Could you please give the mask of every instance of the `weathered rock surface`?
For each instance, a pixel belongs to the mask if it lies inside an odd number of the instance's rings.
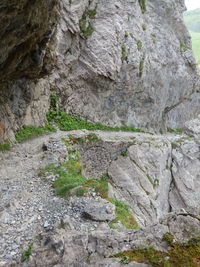
[[[130,203],[137,217],[140,218],[140,222],[144,225],[156,220],[160,218],[169,211],[168,194],[172,178],[170,170],[171,162],[171,144],[164,137],[144,136],[135,139],[135,144],[128,149],[129,157],[121,157],[117,160],[112,162],[109,169],[109,173],[119,194],[129,203]]]
[[[34,250],[34,256],[31,256],[29,262],[21,265],[22,266],[38,267],[39,266],[73,267],[78,266],[121,266],[119,263],[120,259],[107,259],[111,256],[121,251],[139,247],[140,248],[152,245],[157,249],[164,250],[168,247],[166,242],[162,240],[164,234],[168,232],[172,233],[177,241],[181,241],[182,242],[188,240],[188,236],[191,236],[191,230],[193,233],[193,237],[199,235],[200,224],[200,220],[192,217],[186,214],[175,214],[169,214],[162,222],[158,223],[139,231],[126,231],[120,232],[116,230],[96,231],[90,234],[76,233],[78,232],[70,231],[58,230],[51,235],[44,236],[40,243]],[[139,266],[143,267],[148,265],[131,263],[126,266]]]
[[[200,211],[199,180],[200,166],[199,161],[200,155],[199,140],[193,137],[185,135],[154,135],[141,133],[109,132],[95,131],[99,138],[98,142],[70,144],[70,149],[75,148],[80,150],[81,160],[87,147],[103,146],[106,152],[111,148],[109,158],[109,167],[103,166],[104,172],[108,168],[110,188],[109,197],[115,197],[130,205],[134,213],[135,218],[142,228],[141,230],[125,230],[115,231],[111,230],[107,222],[115,218],[114,206],[96,195],[88,197],[82,197],[72,196],[70,200],[57,197],[53,194],[51,185],[56,177],[49,173],[46,177],[38,177],[38,169],[50,163],[61,163],[67,160],[68,153],[64,144],[61,140],[69,134],[78,137],[88,136],[88,131],[58,132],[48,137],[43,136],[16,146],[9,152],[1,154],[0,193],[0,266],[7,266],[14,260],[13,266],[17,265],[16,261],[30,243],[34,242],[33,252],[29,262],[19,263],[18,266],[57,266],[115,266],[116,260],[107,259],[110,255],[126,249],[152,245],[159,249],[166,249],[166,243],[162,241],[163,234],[167,232],[174,234],[177,240],[184,241],[191,237],[200,235],[200,225],[199,217]],[[88,168],[100,169],[103,161],[94,159],[95,164],[91,164],[93,155],[91,153],[91,161],[88,160]],[[99,172],[96,172],[95,178],[99,179]],[[104,158],[103,152],[97,156]],[[85,160],[85,167],[87,170],[87,164]]]
[[[84,210],[82,214],[86,219],[89,219],[95,221],[110,221],[114,219],[115,219],[116,215],[115,214],[115,206],[111,203],[103,199],[100,198],[96,200],[93,200],[87,204],[85,205]]]
[[[200,187],[200,145],[199,140],[191,138],[184,140],[184,138],[179,140],[173,145],[177,146],[172,151],[172,157],[173,161],[172,168],[172,173],[173,181],[170,193],[170,204],[173,210],[179,209],[183,208],[189,212],[195,212],[196,214],[200,214],[200,191],[196,189]]]
[[[185,130],[189,136],[190,135],[191,135],[197,138],[200,138],[200,116],[199,114],[198,118],[196,118],[190,121],[187,121],[185,124]]]
[[[4,0],[0,5],[1,18],[0,73],[1,88],[0,93],[0,113],[1,121],[6,127],[5,138],[13,140],[15,131],[24,124],[42,125],[49,107],[49,101],[50,91],[59,93],[61,103],[66,111],[93,121],[100,121],[107,124],[118,125],[129,125],[156,130],[164,130],[166,126],[181,127],[188,118],[192,118],[199,113],[200,93],[194,93],[198,86],[198,74],[192,52],[189,48],[191,44],[189,34],[183,22],[182,14],[185,9],[183,0],[163,0],[161,5],[160,1],[150,0],[146,1],[146,11],[142,12],[138,0],[112,0],[74,1],[68,0],[59,2],[54,0],[34,1],[30,2],[23,0],[12,2]]]

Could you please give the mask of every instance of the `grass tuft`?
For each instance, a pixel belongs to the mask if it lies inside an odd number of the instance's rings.
[[[49,125],[47,125],[43,127],[29,126],[24,126],[17,132],[15,137],[17,142],[21,142],[25,140],[29,139],[35,136],[40,136],[38,135],[46,134],[51,132],[55,132],[56,130],[53,126]]]
[[[29,259],[29,258],[32,253],[33,243],[29,244],[28,248],[24,251],[22,255],[21,260],[24,261],[28,259]]]
[[[180,134],[181,134],[185,131],[181,128],[167,128],[167,130],[169,133]]]
[[[128,229],[136,229],[138,228],[138,224],[133,215],[129,205],[128,205],[122,201],[115,199],[110,199],[110,202],[114,204],[116,208],[116,218],[109,223],[110,228],[116,228],[115,224],[118,222],[122,222],[120,223],[125,226]]]
[[[137,41],[137,46],[139,52],[142,48],[142,41],[140,40]]]
[[[138,0],[142,13],[145,13],[146,11],[146,0]]]
[[[7,151],[11,149],[11,145],[8,143],[2,143],[4,144],[0,144],[0,151]]]

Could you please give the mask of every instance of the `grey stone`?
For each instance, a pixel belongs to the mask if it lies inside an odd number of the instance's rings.
[[[96,221],[110,221],[114,219],[115,219],[115,206],[111,203],[103,199],[99,198],[98,200],[92,200],[86,204],[82,213],[85,218]]]
[[[135,144],[128,149],[129,155],[128,157],[121,157],[117,160],[112,162],[108,172],[114,183],[114,190],[117,190],[116,195],[121,196],[131,207],[140,223],[143,225],[156,221],[164,215],[168,213],[169,209],[168,194],[172,178],[171,177],[170,167],[171,163],[171,144],[167,139],[161,136],[141,136],[134,140]]]
[[[196,118],[192,120],[185,123],[185,130],[188,135],[192,135],[197,138],[200,138],[200,116],[199,114],[198,118]]]

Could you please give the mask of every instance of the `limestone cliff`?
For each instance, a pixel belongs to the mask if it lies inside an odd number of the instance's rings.
[[[184,0],[150,0],[146,1],[130,0],[81,0],[68,0],[64,1],[48,0],[41,1],[37,0],[29,1],[22,0],[14,1],[3,0],[0,4],[0,29],[1,42],[0,47],[0,81],[1,85],[0,98],[0,111],[1,123],[6,125],[6,138],[14,139],[13,133],[24,124],[32,124],[39,125],[43,123],[49,107],[49,98],[51,89],[60,94],[60,101],[65,111],[84,117],[94,122],[98,121],[112,125],[129,125],[156,130],[164,130],[166,126],[181,127],[185,121],[196,116],[199,112],[199,93],[194,93],[198,88],[198,75],[195,61],[192,54],[190,36],[183,22],[182,14],[185,9]]]

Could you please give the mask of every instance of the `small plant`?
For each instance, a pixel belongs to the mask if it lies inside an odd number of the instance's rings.
[[[151,178],[148,174],[146,175],[149,181],[153,186],[154,188],[159,185],[159,180],[157,179],[153,180],[155,179]]]
[[[116,228],[115,225],[117,222],[121,222],[121,224],[125,226],[128,229],[136,229],[138,228],[138,224],[133,215],[129,205],[128,205],[122,201],[115,199],[108,199],[109,201],[115,205],[116,209],[116,218],[109,223],[110,228]]]
[[[178,144],[174,142],[171,143],[172,149],[176,149],[178,146]]]
[[[2,143],[4,144],[0,144],[0,151],[7,151],[11,149],[11,145],[8,143]]]
[[[50,109],[52,110],[56,110],[57,108],[58,95],[56,94],[51,94],[50,97]]]
[[[158,43],[157,42],[155,38],[152,38],[153,45],[154,44]]]
[[[84,183],[83,188],[87,189],[91,188],[103,198],[106,199],[108,198],[108,179],[105,177],[100,178],[102,179],[92,179],[88,180]]]
[[[58,224],[58,229],[66,229],[69,225],[69,223],[63,221],[65,220],[61,219],[60,222],[59,226]]]
[[[22,261],[24,261],[28,259],[29,259],[29,258],[32,253],[33,243],[29,244],[28,248],[23,252],[22,256],[21,260],[22,258]]]
[[[121,156],[126,157],[128,156],[128,151],[122,151],[120,154]]]
[[[127,60],[127,55],[126,46],[124,44],[121,46],[122,54],[121,58],[122,62],[126,60]]]
[[[145,13],[146,11],[146,0],[138,0],[142,13]]]
[[[184,52],[188,50],[191,50],[191,48],[184,43],[182,42],[180,42],[180,50]]]
[[[85,188],[81,187],[82,188],[77,188],[75,192],[75,193],[77,197],[81,197],[85,195],[87,192],[87,190]]]
[[[89,10],[85,12],[84,13],[82,17],[79,22],[79,25],[82,36],[86,38],[93,34],[94,29],[92,25],[89,20],[90,19],[91,19],[95,18],[96,14],[96,10]]]
[[[87,136],[79,138],[74,138],[70,140],[73,140],[73,143],[85,143],[92,142],[96,142],[100,141],[100,140],[96,134],[94,133],[89,133]]]
[[[139,77],[142,77],[144,69],[144,61],[142,61],[144,60],[140,61],[139,68]]]
[[[142,24],[142,28],[144,32],[147,28],[146,24]]]
[[[129,34],[126,30],[125,34],[125,38],[128,38]]]
[[[129,264],[130,263],[129,258],[130,257],[126,256],[122,258],[120,262],[122,264]]]
[[[174,235],[170,234],[172,233],[166,232],[163,236],[162,240],[165,241],[170,245],[172,245],[174,241],[175,238]]]
[[[182,134],[184,131],[184,129],[180,128],[167,128],[167,131],[170,133],[178,134]]]
[[[87,14],[90,19],[95,19],[96,13],[96,9],[92,9],[94,10],[89,10],[88,9]]]
[[[137,42],[137,47],[139,51],[142,49],[142,42],[143,41],[139,40]]]
[[[46,134],[51,132],[55,132],[57,130],[54,127],[49,124],[42,127],[30,126],[24,126],[17,132],[15,137],[17,142],[21,142],[25,140],[29,139],[35,136],[40,136],[38,135]]]

